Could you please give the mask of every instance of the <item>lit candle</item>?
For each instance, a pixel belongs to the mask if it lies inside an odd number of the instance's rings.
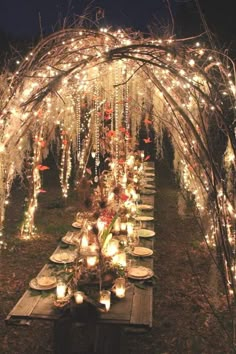
[[[97,225],[99,233],[102,233],[105,227],[105,222],[104,222],[100,219],[97,220]]]
[[[87,248],[88,246],[88,238],[86,234],[83,234],[81,242],[81,248]]]
[[[117,218],[114,224],[113,229],[114,233],[119,233],[120,231],[120,218]]]
[[[114,240],[114,239],[110,241],[107,246],[107,250],[106,252],[107,256],[111,257],[115,255],[118,251],[119,247],[119,242],[118,240]]]
[[[97,256],[95,255],[90,255],[92,256],[87,256],[86,258],[87,266],[90,267],[94,267],[96,265],[97,261]]]
[[[108,310],[109,312],[110,306],[110,295],[111,295],[110,291],[106,290],[102,290],[101,292],[100,290],[100,303],[104,304],[107,312]]]
[[[57,300],[58,298],[59,300],[64,298],[66,294],[66,289],[67,287],[65,283],[61,281],[58,281],[56,291]]]
[[[127,263],[126,257],[126,253],[124,252],[120,253],[119,253],[115,255],[114,256],[112,260],[113,264],[116,264],[121,266],[122,267],[126,267]]]
[[[83,292],[79,291],[76,291],[74,294],[75,301],[78,305],[79,304],[83,303]]]
[[[125,296],[125,290],[126,292],[125,285],[125,278],[117,278],[115,282],[115,292],[116,296],[120,298],[124,298]]]
[[[133,223],[128,222],[127,225],[127,234],[130,235],[133,233],[134,227]]]
[[[125,222],[121,222],[120,226],[120,230],[124,232],[125,230],[126,232],[126,226],[127,226]]]

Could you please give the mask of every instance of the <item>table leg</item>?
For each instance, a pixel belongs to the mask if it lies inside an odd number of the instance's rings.
[[[96,328],[95,342],[94,345],[95,346],[94,350],[96,354],[120,354],[121,340],[121,326],[117,325],[113,325],[109,324],[110,325],[98,324]]]

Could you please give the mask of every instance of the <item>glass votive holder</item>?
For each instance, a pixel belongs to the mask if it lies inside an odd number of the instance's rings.
[[[96,265],[97,261],[97,256],[95,255],[91,255],[86,257],[86,261],[88,268],[94,267]]]
[[[111,303],[111,292],[107,290],[101,290],[100,293],[100,303],[104,304],[107,312],[109,311]]]
[[[75,293],[74,291],[74,297],[76,304],[82,304],[83,302],[83,297],[84,293],[80,291],[76,291]]]
[[[116,265],[118,265],[122,267],[126,267],[127,265],[127,259],[126,254],[125,252],[121,252],[117,254],[112,258],[112,263]]]
[[[124,298],[125,296],[126,287],[125,284],[125,278],[120,277],[115,280],[115,284],[114,289],[115,287],[115,293],[118,298]]]
[[[115,255],[117,252],[118,254],[119,246],[119,241],[115,239],[113,239],[108,243],[106,252],[107,256],[111,257]]]
[[[126,232],[126,228],[127,226],[126,222],[121,222],[120,227],[120,231],[122,232]]]
[[[60,279],[57,283],[56,292],[57,299],[60,300],[64,298],[66,294],[67,285],[61,280]]]

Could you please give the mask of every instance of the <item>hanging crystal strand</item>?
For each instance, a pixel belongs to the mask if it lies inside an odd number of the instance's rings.
[[[76,127],[76,145],[77,161],[79,162],[79,166],[80,164],[81,158],[80,160],[81,154],[81,99],[80,95],[75,98],[75,109]]]
[[[115,63],[115,80],[114,99],[114,119],[115,127],[114,125],[115,135],[115,140],[114,138],[115,146],[115,167],[114,165],[115,178],[116,184],[118,183],[119,179],[119,137],[118,139],[119,133],[119,86],[117,86],[117,85],[119,81],[119,62]]]
[[[98,105],[99,92],[98,85],[98,81],[96,78],[95,87],[95,107],[94,105],[95,113],[95,146],[96,150],[95,159],[95,175],[94,180],[97,184],[98,180],[98,167],[100,164],[100,141],[99,136],[100,128],[100,119],[98,109],[99,106]]]
[[[125,150],[126,160],[129,152],[129,139],[130,131],[129,112],[129,89],[128,82],[126,82],[124,89],[125,90],[124,95],[124,102],[125,100],[124,107],[124,111],[125,129]],[[127,71],[126,69],[124,77],[125,81],[127,81]]]
[[[41,178],[39,170],[41,165],[40,164],[42,159],[41,150],[41,146],[40,141],[42,141],[43,133],[43,126],[42,126],[39,133],[35,135],[34,139],[32,165],[30,169],[31,174],[31,178],[28,178],[29,182],[29,200],[28,207],[26,211],[24,221],[21,230],[21,237],[28,239],[34,235],[36,230],[34,223],[35,212],[37,208],[38,204],[38,195],[41,189]]]

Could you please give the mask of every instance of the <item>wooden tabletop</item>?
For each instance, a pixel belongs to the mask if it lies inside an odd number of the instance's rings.
[[[152,286],[147,286],[143,289],[135,285],[138,281],[130,281],[129,287],[127,289],[125,298],[119,300],[112,304],[109,312],[101,314],[98,319],[99,322],[106,324],[110,323],[124,325],[144,326],[151,327],[152,325],[152,313],[153,291]],[[20,323],[25,320],[38,319],[42,319],[55,321],[62,316],[61,310],[55,307],[54,303],[55,299],[55,289],[49,290],[49,295],[45,296],[39,291],[32,291],[29,287],[5,319],[8,324]],[[147,215],[155,215],[155,208],[154,203],[155,199],[155,195],[141,195],[141,199],[142,203],[147,203],[154,206],[154,211],[147,212]],[[153,269],[153,257],[143,257],[142,260],[139,256],[138,261],[139,264]],[[143,238],[139,241],[141,245],[153,249],[154,238]],[[50,262],[44,266],[38,275],[46,275],[52,272]],[[150,229],[154,229],[154,222],[150,221],[143,223],[143,227]],[[153,164],[149,162],[148,166],[153,166]]]

